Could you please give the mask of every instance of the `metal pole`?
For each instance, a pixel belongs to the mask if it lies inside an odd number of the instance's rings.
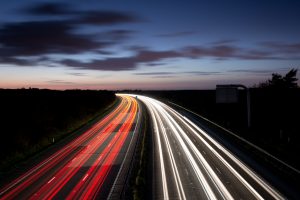
[[[249,88],[245,89],[247,90],[247,116],[248,128],[250,128],[251,124],[251,109],[250,104],[251,106],[250,99],[250,89]]]

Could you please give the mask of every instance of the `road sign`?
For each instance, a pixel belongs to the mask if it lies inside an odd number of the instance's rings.
[[[237,103],[238,101],[238,89],[237,87],[233,87],[225,85],[217,85],[216,92],[216,103]]]
[[[247,94],[247,122],[249,128],[251,125],[251,110],[250,105],[251,107],[250,98],[250,90],[246,86],[239,84],[232,84],[228,85],[217,85],[216,88],[216,103],[238,103],[238,88],[242,88],[246,90]]]

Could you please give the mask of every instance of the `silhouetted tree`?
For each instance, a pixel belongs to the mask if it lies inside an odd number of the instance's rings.
[[[285,76],[284,78],[283,76],[283,79],[286,85],[286,87],[291,88],[296,88],[298,87],[297,82],[298,80],[296,76],[297,76],[297,69],[293,69],[289,71]]]
[[[298,80],[296,76],[297,74],[297,69],[291,69],[285,76],[275,73],[272,74],[272,79],[267,80],[266,82],[260,83],[258,87],[263,88],[282,88],[280,89],[289,88],[298,88],[297,81]]]

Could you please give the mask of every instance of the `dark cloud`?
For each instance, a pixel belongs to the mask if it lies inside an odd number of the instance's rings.
[[[240,49],[234,46],[228,45],[215,45],[211,47],[206,47],[196,46],[188,47],[184,48],[184,53],[185,53],[187,57],[195,58],[204,57],[226,58],[234,57],[236,56]]]
[[[219,60],[226,59],[254,60],[281,59],[281,60],[295,58],[300,60],[300,43],[295,43],[265,42],[258,44],[256,48],[243,48],[239,46],[235,40],[221,40],[203,45],[188,46],[180,48],[163,51],[150,50],[146,47],[140,46],[131,46],[128,50],[132,52],[133,56],[121,57],[114,57],[113,53],[109,51],[109,47],[127,41],[136,32],[131,30],[111,28],[109,25],[113,25],[138,22],[143,21],[140,17],[131,12],[127,12],[110,10],[97,10],[97,7],[92,10],[84,10],[74,7],[70,4],[60,3],[49,3],[44,3],[36,4],[23,10],[22,14],[30,15],[35,17],[36,21],[29,21],[2,23],[0,27],[0,64],[13,64],[19,66],[35,66],[43,62],[46,66],[56,66],[61,64],[71,68],[82,69],[120,71],[121,70],[133,70],[142,65],[150,67],[160,66],[166,63],[167,59],[185,58],[192,59],[210,58]],[[88,62],[84,60],[69,59],[57,60],[59,59],[51,60],[49,54],[54,54],[73,55],[89,53],[90,51],[94,55],[101,54],[101,58],[106,55],[108,56],[103,59],[95,59]],[[194,31],[182,31],[159,34],[160,37],[176,37],[192,35],[198,33]],[[100,27],[105,26],[105,30],[94,33],[88,33],[88,27],[95,32],[94,26]],[[191,72],[191,74],[205,75],[218,74],[218,72]],[[172,74],[156,74],[159,75],[174,75]],[[41,57],[36,59],[32,57]]]
[[[125,57],[108,58],[103,60],[93,60],[90,62],[85,62],[74,60],[65,60],[60,63],[70,67],[81,69],[104,70],[114,71],[125,70],[133,70],[138,68],[142,64],[151,67],[160,66],[158,63],[166,59],[183,58],[188,58],[197,59],[205,57],[210,57],[214,59],[247,59],[251,60],[272,59],[282,59],[284,58],[277,57],[270,52],[239,48],[239,47],[232,45],[215,45],[211,46],[191,46],[176,50],[162,51],[154,51],[148,50],[144,48],[135,48],[136,52],[133,56]],[[203,75],[207,75],[218,74],[218,72],[193,72],[194,74]]]
[[[72,85],[76,83],[62,80],[50,80],[45,82],[48,82],[46,83],[57,84],[72,84]]]
[[[36,62],[32,61],[33,60],[23,59],[11,57],[7,57],[3,56],[1,57],[0,58],[0,64],[2,63],[15,65],[20,66],[32,66],[36,65]],[[1,48],[0,51],[1,53]]]
[[[233,72],[242,73],[240,72],[245,73],[251,73],[260,74],[271,73],[275,71],[273,70],[258,70],[244,69],[238,69],[234,70],[228,70],[228,72]]]
[[[79,24],[93,24],[95,25],[131,22],[135,21],[129,14],[113,11],[100,11],[88,13],[77,11],[76,17],[70,19],[38,21],[14,22],[3,24],[0,29],[0,63],[13,64],[22,66],[27,65],[33,66],[38,65],[39,59],[29,59],[37,56],[44,57],[48,54],[66,54],[73,55],[83,53],[92,52],[96,54],[109,55],[113,53],[107,50],[111,46],[125,41],[133,35],[135,31],[120,29],[109,30],[95,34],[80,33],[76,32]],[[222,40],[207,45],[191,46],[163,51],[148,50],[147,47],[133,46],[127,49],[133,52],[133,56],[123,57],[109,57],[105,59],[95,59],[89,62],[67,59],[60,61],[56,61],[44,59],[43,62],[53,62],[52,66],[59,64],[78,69],[105,70],[115,71],[124,70],[133,70],[137,68],[142,64],[150,67],[161,66],[166,59],[186,58],[199,59],[203,58],[222,59],[244,59],[251,60],[274,59],[286,59],[290,56],[299,57],[300,47],[300,43],[290,44],[265,42],[261,44],[257,48],[249,49],[239,47],[233,40]],[[46,7],[36,7],[33,13],[54,13],[62,15],[71,12],[73,16],[76,12],[66,8],[53,4],[54,5],[43,5]],[[19,59],[20,56],[30,58],[28,59]],[[95,14],[93,19],[87,15]],[[187,34],[182,31],[181,34]],[[99,18],[98,22],[96,18]]]
[[[103,42],[97,41],[87,35],[81,35],[72,33],[73,26],[68,24],[63,21],[33,21],[29,22],[12,23],[4,25],[0,29],[0,43],[3,45],[0,48],[0,55],[9,57],[14,56],[34,56],[46,54],[51,53],[74,54],[83,52],[87,51],[91,51],[102,48],[108,45],[107,42]]]
[[[177,73],[171,72],[146,72],[134,73],[134,75],[151,76],[163,76],[180,75],[192,75],[190,74],[195,75],[217,75],[222,73],[220,72],[216,72],[212,71],[214,72],[198,71],[187,71],[183,72],[175,72]]]
[[[182,57],[182,54],[178,51],[173,50],[165,51],[156,51],[146,50],[142,50],[138,52],[138,53],[134,58],[137,62],[142,63],[151,63],[159,61],[165,59],[175,58]]]
[[[129,23],[141,21],[140,18],[135,15],[131,13],[127,13],[114,11],[90,11],[88,12],[81,12],[80,14],[80,18],[78,21],[78,23],[88,24],[95,25],[111,25],[123,23]]]
[[[245,73],[260,74],[269,74],[274,73],[274,68],[273,70],[265,69],[261,69],[257,70],[253,69],[236,69],[234,70],[229,70],[226,72],[232,72],[236,73],[234,72],[241,73]],[[288,68],[278,68],[280,69],[276,69],[276,71],[286,71],[290,69]]]
[[[144,75],[148,76],[151,75],[149,76],[156,75],[171,75],[175,73],[171,72],[141,72],[139,73],[134,73],[134,75]]]
[[[83,76],[87,76],[87,74],[86,73],[72,72],[67,74],[69,74],[69,75],[81,77]]]
[[[161,79],[170,78],[174,78],[174,76],[170,75],[156,75],[158,76],[153,76],[150,78],[163,78]]]
[[[62,61],[61,64],[71,67],[76,68],[82,69],[101,70],[117,71],[126,70],[132,70],[136,69],[139,65],[140,64],[144,64],[151,63],[163,60],[165,59],[181,57],[181,53],[174,51],[159,51],[141,50],[134,55],[129,57],[112,58],[108,58],[103,60],[93,60],[90,62],[84,62],[73,60],[67,59]]]
[[[235,56],[239,59],[251,60],[255,60],[272,59],[284,59],[286,58],[281,58],[276,55],[275,55],[271,52],[259,50],[247,50],[241,49],[240,53]]]
[[[179,37],[193,35],[197,33],[196,31],[183,31],[179,32],[175,32],[169,33],[158,34],[155,36],[164,37]]]
[[[288,54],[295,54],[299,56],[300,58],[300,43],[292,43],[274,42],[264,42],[260,44],[264,46],[265,47],[270,48],[270,49],[281,53]]]
[[[32,21],[28,21],[4,23],[0,26],[0,63],[20,65],[28,65],[33,66],[38,64],[39,59],[31,60],[30,57],[44,57],[48,54],[67,54],[72,55],[90,52],[105,55],[113,55],[107,48],[119,43],[127,39],[136,32],[129,30],[121,29],[107,30],[96,34],[88,33],[80,33],[81,27],[85,25],[92,25],[101,27],[101,25],[111,25],[139,21],[138,17],[130,13],[118,11],[100,10],[89,11],[77,10],[72,7],[68,4],[58,3],[42,3],[25,9],[22,13],[41,16],[46,16],[49,18],[42,17],[40,20]],[[62,16],[54,19],[48,16]],[[19,59],[20,56],[29,58],[30,59]],[[49,63],[54,61],[48,59]]]
[[[136,33],[135,31],[122,29],[118,29],[116,30],[106,31],[106,32],[98,34],[98,36],[107,40],[109,40],[113,42],[119,41],[123,41],[129,39],[132,35]]]
[[[183,73],[197,75],[201,76],[214,75],[218,75],[223,74],[221,72],[217,72],[213,71],[212,72],[202,71],[187,71],[189,72],[185,72]]]
[[[64,15],[74,13],[69,8],[70,5],[69,4],[61,3],[55,3],[45,2],[47,3],[36,4],[25,9],[24,8],[24,12],[25,14],[38,15]]]
[[[74,17],[70,21],[71,23],[78,24],[101,25],[111,25],[123,23],[128,23],[140,21],[142,20],[139,17],[132,13],[118,11],[108,10],[93,10],[85,11],[74,9],[70,4],[62,3],[46,3],[36,4],[24,10],[26,14],[42,16],[44,15],[49,16],[59,16],[63,17],[65,16]]]
[[[149,62],[151,63],[147,63],[147,66],[151,67],[162,66],[167,64],[167,62]]]
[[[146,73],[141,72],[139,73],[134,73],[134,75],[143,76],[148,76],[152,78],[171,78],[175,77],[181,73],[167,72],[144,72]]]
[[[278,56],[279,55],[275,54],[271,51],[267,51],[252,49],[247,49],[239,47],[235,45],[225,44],[220,44],[222,45],[202,46],[194,46],[186,47],[183,49],[183,53],[188,57],[193,58],[210,57],[216,59],[237,59],[252,60],[273,59],[286,59],[286,58]]]
[[[109,59],[101,60],[93,60],[89,62],[83,62],[75,60],[68,59],[61,61],[61,65],[62,64],[69,67],[80,69],[96,70],[111,71],[115,71],[132,70],[136,68],[136,64],[138,63],[135,63],[134,59],[130,58],[107,58]]]

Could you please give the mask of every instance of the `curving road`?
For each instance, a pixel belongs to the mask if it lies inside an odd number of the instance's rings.
[[[93,199],[98,198],[105,199],[112,196],[119,196],[113,193],[120,190],[111,191],[111,188],[115,188],[115,184],[124,179],[125,170],[129,169],[127,161],[132,154],[132,149],[137,141],[137,134],[135,130],[138,118],[138,103],[134,98],[127,96],[119,95],[120,103],[114,110],[84,133],[53,154],[53,155],[37,165],[27,172],[0,190],[0,199]]]
[[[145,104],[149,111],[153,122],[154,135],[153,138],[154,144],[153,199],[284,199],[284,197],[265,181],[230,152],[217,142],[205,132],[188,119],[165,104],[154,99],[140,95],[136,96]]]

